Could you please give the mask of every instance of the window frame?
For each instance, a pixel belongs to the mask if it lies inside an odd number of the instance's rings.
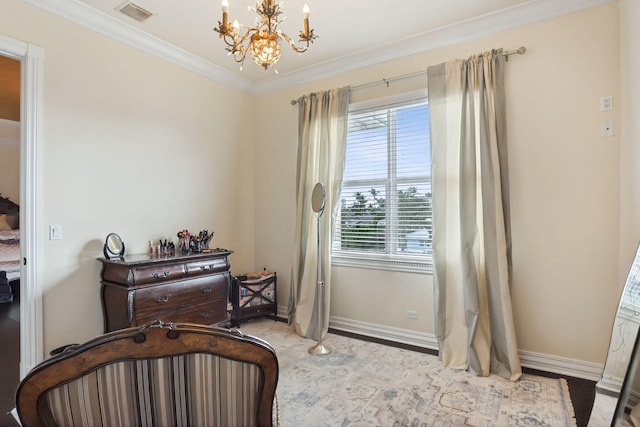
[[[350,267],[420,273],[433,273],[433,260],[432,253],[419,255],[379,253],[334,250],[333,241],[340,226],[340,206],[336,213],[335,227],[332,233],[332,240],[330,249],[331,255],[331,264],[335,266],[346,266]],[[388,107],[392,108],[396,105],[424,102],[428,102],[427,89],[423,89],[390,96],[352,103],[349,106],[349,114],[355,113],[366,110],[384,109]],[[411,178],[396,178],[396,184],[400,183]],[[375,180],[366,180],[367,186]],[[388,179],[381,180],[385,186]],[[427,181],[431,184],[431,175]],[[344,181],[340,188],[341,192]],[[352,184],[358,183],[354,181]]]

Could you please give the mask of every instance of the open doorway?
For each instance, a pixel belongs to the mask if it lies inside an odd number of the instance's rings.
[[[19,201],[20,255],[19,318],[20,328],[19,349],[20,353],[19,378],[24,377],[28,371],[43,359],[42,290],[42,264],[40,255],[42,251],[42,141],[42,97],[44,50],[37,46],[18,40],[0,34],[0,55],[20,62],[20,70],[19,163]]]
[[[20,107],[21,85],[21,61],[0,55],[0,333],[3,343],[3,349],[0,353],[0,385],[0,413],[5,414],[13,408],[13,393],[20,379],[20,279],[21,261],[19,216],[20,194]]]

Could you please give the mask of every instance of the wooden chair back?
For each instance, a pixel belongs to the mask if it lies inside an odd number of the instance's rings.
[[[16,393],[16,408],[23,426],[61,426],[66,425],[99,426],[273,426],[273,407],[279,371],[278,361],[274,350],[266,341],[234,331],[195,324],[167,324],[156,322],[151,325],[120,330],[105,334],[78,346],[72,346],[60,354],[36,366],[21,382]]]

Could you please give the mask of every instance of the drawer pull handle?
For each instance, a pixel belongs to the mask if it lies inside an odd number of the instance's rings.
[[[172,297],[170,296],[172,295],[168,294],[163,296],[158,296],[154,297],[154,301],[158,303],[166,303]]]
[[[158,273],[156,272],[152,273],[152,276],[156,279],[162,279],[166,278],[170,275],[170,271],[165,271],[162,273]]]
[[[200,267],[201,270],[203,271],[212,270],[214,266],[215,265],[211,264],[209,265],[205,265]]]
[[[202,293],[211,293],[212,291],[212,287],[208,286],[210,287],[202,288],[200,289]]]
[[[202,318],[206,319],[210,317],[213,313],[213,311],[209,311],[205,312],[202,312],[198,315]]]

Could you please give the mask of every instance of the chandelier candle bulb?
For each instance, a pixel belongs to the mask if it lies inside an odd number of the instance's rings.
[[[228,17],[229,5],[228,0],[222,0],[222,4],[221,4],[223,15],[223,20],[222,25],[226,27],[228,24]]]
[[[309,32],[309,8],[307,4],[305,4],[303,8],[304,26],[304,30],[305,34],[308,34]]]

